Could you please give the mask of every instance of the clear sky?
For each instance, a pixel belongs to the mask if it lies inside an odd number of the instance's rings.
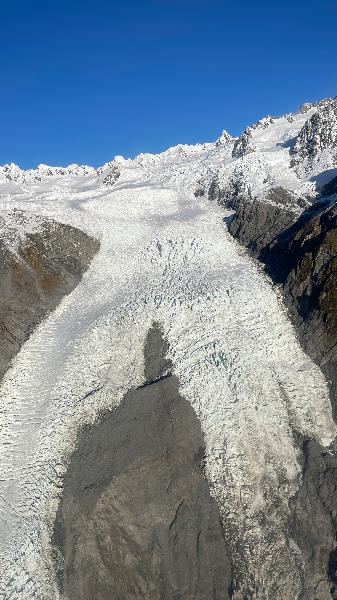
[[[236,135],[248,124],[267,114],[279,114],[296,109],[303,102],[337,95],[337,0],[285,0],[281,2],[208,0],[0,0],[0,163],[15,162],[24,167],[32,167],[41,162],[52,164],[84,163],[98,165],[118,154],[131,156],[142,151],[157,152],[171,145],[214,140],[223,128]]]

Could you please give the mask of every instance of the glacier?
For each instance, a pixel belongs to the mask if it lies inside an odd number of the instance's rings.
[[[147,333],[154,322],[161,323],[168,341],[173,370],[180,382],[180,394],[190,402],[200,421],[206,444],[206,475],[222,516],[226,540],[240,583],[235,599],[283,597],[299,597],[304,566],[299,548],[287,533],[288,501],[297,490],[302,466],[298,439],[313,439],[327,448],[337,433],[332,417],[327,383],[319,369],[302,350],[282,302],[281,295],[259,265],[230,237],[224,220],[231,215],[215,203],[194,193],[200,179],[209,183],[214,175],[227,180],[238,174],[253,194],[280,184],[295,193],[313,195],[315,183],[291,170],[288,143],[317,108],[311,106],[308,112],[260,123],[249,135],[255,150],[240,157],[231,155],[237,140],[224,136],[221,143],[177,147],[158,155],[142,155],[134,159],[117,158],[100,172],[76,166],[61,173],[40,167],[41,181],[31,174],[11,180],[0,172],[0,205],[3,215],[23,210],[31,214],[30,229],[42,216],[73,225],[100,240],[100,249],[79,285],[34,332],[14,360],[1,385],[0,496],[0,594],[10,600],[61,599],[53,566],[52,531],[64,475],[81,425],[94,423],[104,410],[116,408],[125,394],[144,382],[143,349]],[[105,186],[100,176],[117,164],[120,175],[112,187]],[[10,241],[25,236],[23,224]]]

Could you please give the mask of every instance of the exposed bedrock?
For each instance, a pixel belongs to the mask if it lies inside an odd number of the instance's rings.
[[[299,216],[289,210],[286,204],[247,200],[240,202],[235,214],[228,227],[230,232],[240,243],[248,248],[252,255],[265,264],[268,273],[276,283],[281,285],[285,301],[291,318],[298,331],[300,340],[305,350],[320,367],[331,384],[331,396],[335,418],[337,418],[337,205],[324,201],[319,202],[306,210]],[[275,197],[285,198],[286,191],[280,195],[280,190],[272,190]]]
[[[170,363],[165,358],[167,346],[157,325],[150,330],[145,347],[145,372],[146,382],[142,387],[127,393],[118,408],[103,415],[99,423],[81,430],[64,481],[64,486],[55,524],[54,540],[58,556],[59,586],[70,600],[132,600],[225,599],[230,597],[231,567],[227,554],[218,511],[203,473],[204,442],[199,422],[190,404],[179,395],[177,378],[170,373]]]
[[[296,213],[295,213],[282,204],[273,204],[256,199],[257,200],[241,200],[238,204],[237,209],[229,225],[229,231],[239,242],[248,248],[255,257],[259,257],[262,250],[278,236],[284,229],[292,224],[296,218]]]
[[[254,257],[260,258],[260,253],[269,244],[284,230],[296,221],[300,210],[310,205],[304,197],[298,197],[282,187],[276,187],[268,191],[265,196],[253,198],[249,189],[245,189],[240,181],[232,180],[222,189],[215,177],[209,188],[208,194],[209,200],[216,200],[222,207],[235,211],[228,225],[229,231],[240,243],[248,248]]]
[[[331,397],[335,420],[337,416],[337,205],[316,205],[310,211],[306,211],[294,225],[283,232],[268,246],[260,254],[267,267],[268,272],[274,279],[282,284],[284,296],[291,318],[297,329],[304,349],[320,367],[330,382]]]
[[[336,441],[331,449],[332,453],[325,452],[315,442],[309,441],[304,444],[304,463],[302,484],[297,494],[290,502],[290,508],[291,516],[289,524],[289,534],[295,540],[301,551],[305,566],[304,588],[300,600],[326,600],[337,599],[337,544],[336,539],[337,521],[337,446]]]
[[[330,385],[332,407],[335,419],[337,418],[337,206],[323,201],[306,210],[296,220],[283,207],[248,201],[239,207],[229,227],[230,232],[258,258],[265,264],[268,274],[281,286],[285,302],[304,349],[320,367],[326,376]],[[305,566],[305,579],[302,600],[327,600],[332,597],[337,599],[337,465],[336,440],[328,452],[310,440],[304,443],[303,456],[303,473],[299,491],[290,503],[289,535],[295,540],[301,550]]]
[[[0,280],[0,380],[8,367],[11,360],[17,353],[39,322],[58,305],[62,298],[73,290],[79,282],[99,248],[99,242],[73,227],[52,221],[46,221],[40,224],[36,232],[26,234],[15,252],[5,239],[0,239],[0,259],[1,263]],[[22,214],[18,214],[18,219],[22,218]]]

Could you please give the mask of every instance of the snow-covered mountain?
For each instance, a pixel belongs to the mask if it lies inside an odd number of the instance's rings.
[[[24,170],[15,164],[11,163],[0,167],[0,182],[3,181],[24,183],[41,182],[44,178],[53,177],[78,176],[89,175],[95,173],[95,169],[92,167],[84,165],[71,164],[66,167],[57,167],[41,164],[35,169]]]
[[[309,492],[303,493],[304,442],[314,443],[332,460],[337,427],[332,417],[328,385],[320,369],[303,350],[282,302],[282,297],[260,266],[229,234],[227,223],[236,209],[266,205],[293,220],[329,193],[329,201],[337,199],[331,182],[336,174],[336,99],[305,105],[296,112],[282,117],[265,117],[233,139],[225,130],[214,143],[179,145],[159,154],[141,154],[131,160],[118,156],[98,169],[73,164],[66,168],[42,166],[27,172],[12,164],[0,168],[0,205],[3,215],[10,215],[10,226],[1,225],[2,241],[14,255],[43,218],[75,227],[100,241],[100,248],[80,283],[39,326],[22,347],[4,378],[0,391],[2,437],[0,441],[0,590],[3,598],[10,600],[65,600],[195,597],[199,600],[235,598],[235,600],[299,600],[306,591],[309,600],[326,600],[330,597],[329,552],[334,550],[333,527],[325,524],[324,551],[308,576],[310,540],[299,539],[299,526],[290,525],[305,512],[305,503],[316,486],[306,479]],[[193,407],[204,441],[193,447],[192,425],[182,401]],[[142,401],[163,405],[164,415],[149,429],[157,404],[142,417]],[[173,462],[174,446],[188,438],[191,443]],[[154,471],[169,473],[162,491],[163,480],[154,478]],[[192,503],[202,489],[203,507]],[[194,493],[185,494],[183,481],[189,481]],[[117,441],[112,453],[112,440],[124,439],[121,453]],[[137,433],[127,436],[129,419]],[[146,487],[143,474],[150,474],[152,483]],[[171,423],[169,432],[161,429],[163,421]],[[156,430],[166,441],[162,448]],[[188,467],[184,455],[192,457]]]
[[[49,178],[63,178],[67,176],[97,176],[102,181],[105,177],[107,185],[112,185],[118,180],[120,170],[142,168],[144,178],[147,170],[165,172],[177,178],[185,173],[194,171],[196,178],[203,180],[206,188],[212,177],[216,177],[221,189],[230,186],[238,187],[254,197],[261,196],[274,187],[283,187],[298,196],[307,197],[310,201],[314,199],[319,189],[330,175],[322,176],[328,169],[336,169],[337,99],[325,99],[317,103],[305,104],[295,113],[291,113],[281,117],[265,117],[247,128],[238,138],[232,138],[225,130],[214,143],[187,145],[181,144],[158,154],[141,154],[132,159],[128,159],[118,156],[97,169],[89,166],[72,164],[66,167],[53,167],[41,164],[35,169],[24,170],[13,163],[0,167],[0,181],[24,183],[42,182]]]

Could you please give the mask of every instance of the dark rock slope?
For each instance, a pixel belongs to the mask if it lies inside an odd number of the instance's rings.
[[[321,368],[331,383],[331,390],[334,414],[337,418],[337,205],[326,200],[313,205],[299,216],[294,212],[289,210],[287,203],[274,202],[274,199],[280,197],[280,190],[274,190],[273,202],[254,200],[241,201],[228,227],[230,232],[238,241],[249,249],[252,255],[264,263],[268,273],[276,283],[281,284],[285,300],[291,318],[299,333],[300,340],[305,350]]]
[[[232,235],[244,245],[249,248],[253,255],[259,258],[262,250],[276,238],[283,230],[291,225],[296,220],[296,213],[288,207],[291,205],[292,198],[288,191],[279,188],[270,191],[265,200],[257,199],[246,199],[242,197],[237,204],[235,213],[229,225],[229,229]]]
[[[322,369],[330,384],[332,406],[335,418],[337,418],[337,205],[326,200],[318,203],[305,211],[296,219],[294,214],[290,215],[286,208],[247,200],[246,204],[241,204],[228,227],[230,231],[253,255],[264,263],[269,274],[281,287],[289,314],[295,326],[304,349]],[[310,440],[303,440],[303,472],[299,490],[290,505],[289,533],[301,549],[306,569],[306,574],[302,596],[303,600],[325,600],[329,597],[337,599],[337,439],[328,452]],[[336,193],[333,181],[326,192]]]
[[[0,377],[1,379],[12,359],[37,325],[47,314],[55,308],[64,296],[72,291],[79,282],[99,247],[99,243],[81,231],[70,226],[52,221],[44,221],[35,233],[28,233],[20,243],[16,252],[7,243],[5,238],[0,239],[0,262],[1,266],[0,279]],[[18,219],[23,217],[19,214]]]
[[[329,453],[312,441],[305,441],[304,446],[304,461],[302,481],[299,491],[290,503],[289,535],[294,539],[301,550],[305,565],[305,577],[301,600],[326,600],[330,597],[337,600],[337,548],[336,544],[337,518],[337,448],[336,440]]]
[[[55,525],[54,538],[58,556],[59,585],[70,600],[161,600],[224,600],[230,596],[231,567],[228,559],[217,507],[210,495],[208,484],[203,474],[204,443],[199,422],[190,404],[179,395],[177,378],[170,373],[170,363],[165,359],[166,345],[159,328],[155,326],[150,331],[145,346],[145,384],[136,390],[128,392],[118,408],[105,414],[97,424],[81,429],[65,478],[63,492]]]
[[[304,213],[294,225],[285,231],[271,244],[267,245],[260,254],[271,276],[282,284],[285,299],[293,322],[296,326],[305,350],[320,367],[331,383],[331,396],[335,418],[337,418],[337,204],[331,206],[319,205]]]

